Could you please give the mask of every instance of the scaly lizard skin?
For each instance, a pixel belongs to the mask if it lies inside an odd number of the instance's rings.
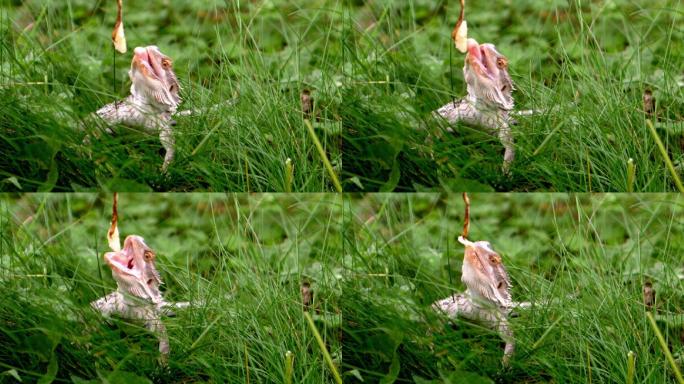
[[[109,245],[113,252],[107,252],[103,257],[112,270],[112,275],[117,284],[117,290],[91,303],[92,307],[108,317],[114,315],[127,319],[143,321],[147,329],[158,336],[159,342],[159,350],[164,362],[169,352],[169,342],[165,327],[160,316],[172,314],[171,308],[184,308],[190,306],[189,302],[171,303],[165,301],[159,289],[162,281],[155,265],[155,253],[147,245],[142,237],[135,235],[126,236],[123,249],[121,249],[117,224],[117,197],[115,193],[113,208],[112,222],[108,234]]]
[[[158,134],[162,145],[166,151],[162,168],[165,172],[174,157],[174,141],[172,129],[176,122],[172,119],[181,100],[179,96],[180,86],[172,67],[172,61],[155,46],[135,48],[129,75],[132,82],[129,96],[123,100],[111,103],[99,109],[96,114],[109,125],[122,124],[133,127],[141,127],[151,133]]]
[[[479,322],[497,331],[506,344],[504,350],[503,364],[507,365],[515,348],[515,342],[513,334],[509,326],[508,317],[513,308],[520,307],[528,307],[530,303],[516,303],[512,301],[510,292],[511,284],[507,273],[501,261],[501,257],[492,249],[490,243],[485,241],[470,242],[460,235],[459,242],[466,245],[462,270],[462,281],[467,287],[466,293],[459,293],[433,303],[433,308],[453,318],[460,317]]]
[[[514,143],[510,127],[512,122],[510,114],[515,104],[512,97],[513,83],[507,70],[508,64],[506,58],[497,51],[493,44],[479,44],[473,39],[467,39],[467,52],[463,70],[467,88],[467,96],[463,99],[451,101],[434,112],[453,124],[461,121],[467,124],[485,128],[488,133],[497,135],[505,149],[503,167],[504,173],[508,173],[515,156]]]

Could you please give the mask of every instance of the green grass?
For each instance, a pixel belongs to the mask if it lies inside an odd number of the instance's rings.
[[[466,16],[470,36],[481,42],[492,42],[509,60],[510,73],[518,90],[514,91],[517,109],[542,109],[541,115],[520,117],[514,131],[517,153],[510,178],[501,174],[503,150],[497,138],[460,124],[452,135],[445,131],[447,124],[432,117],[431,111],[466,93],[462,75],[463,55],[455,50],[449,36],[458,16],[458,2],[412,0],[404,1],[349,2],[351,9],[345,22],[349,31],[344,42],[347,86],[343,96],[344,151],[342,180],[347,191],[499,190],[528,191],[627,191],[627,162],[633,157],[635,166],[634,191],[675,191],[675,182],[646,125],[641,94],[650,88],[656,100],[657,131],[680,176],[684,157],[684,75],[681,64],[684,59],[684,16],[681,0],[591,2],[587,1],[522,1],[466,2]]]
[[[187,382],[286,383],[287,351],[293,352],[292,383],[315,383],[335,382],[326,360],[304,316],[300,294],[300,282],[309,281],[314,292],[314,322],[336,367],[341,364],[340,313],[339,307],[342,242],[340,234],[341,197],[332,195],[281,196],[265,194],[251,195],[186,194],[123,194],[119,196],[120,229],[122,236],[139,233],[157,253],[157,265],[162,275],[166,300],[205,302],[194,310],[178,310],[176,316],[164,319],[170,339],[170,357],[166,369],[158,364],[157,340],[139,324],[116,318],[106,321],[89,307],[89,303],[116,288],[110,271],[100,258],[106,247],[106,232],[110,218],[111,195],[86,194],[29,194],[18,197],[0,197],[0,338],[0,383],[16,375],[26,382],[129,382]]]
[[[471,194],[470,240],[488,240],[501,255],[513,282],[513,300],[543,303],[529,310],[518,310],[511,323],[518,346],[508,369],[502,367],[503,344],[494,331],[463,320],[447,323],[430,308],[430,303],[466,288],[459,282],[463,247],[455,241],[463,225],[463,204],[460,195],[424,194],[383,194],[348,197],[345,202],[345,247],[347,268],[341,306],[344,317],[343,373],[349,382],[416,383],[626,383],[629,351],[635,352],[634,384],[674,382],[675,375],[648,320],[642,297],[644,282],[651,281],[656,292],[655,317],[680,370],[684,353],[682,311],[684,307],[681,276],[684,251],[683,197],[674,195]]]
[[[0,150],[0,191],[84,191],[89,190],[158,191],[286,191],[286,160],[291,157],[294,170],[291,191],[321,192],[335,190],[332,181],[304,125],[299,98],[301,89],[310,89],[315,101],[316,133],[337,173],[341,168],[339,107],[341,96],[336,85],[342,81],[341,14],[337,1],[315,0],[256,2],[212,1],[208,2],[180,1],[124,2],[124,17],[129,53],[114,55],[110,37],[117,11],[115,1],[59,0],[4,1],[0,8]],[[222,106],[198,117],[178,117],[175,132],[177,155],[166,176],[160,173],[162,148],[157,137],[122,127],[116,137],[105,135],[85,146],[80,128],[84,123],[88,131],[96,128],[86,118],[101,106],[126,96],[130,86],[127,74],[134,46],[156,45],[174,60],[174,66],[183,88],[181,110],[203,108],[218,104]]]

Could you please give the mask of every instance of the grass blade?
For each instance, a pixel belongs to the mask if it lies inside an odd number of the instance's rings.
[[[294,171],[291,158],[286,159],[286,175],[285,192],[290,193],[292,192],[292,183],[294,175]]]
[[[627,192],[632,193],[634,189],[635,172],[635,168],[634,161],[631,157],[628,161],[627,168]]]
[[[329,174],[337,192],[342,193],[343,191],[340,183],[336,175],[330,162],[327,157],[325,152],[318,138],[310,121],[308,119],[304,121],[306,126],[311,137],[326,168]]]
[[[656,335],[665,355],[673,370],[679,384],[684,384],[684,379],[672,355],[662,334],[659,329],[653,316],[651,312],[647,312],[646,315]]]
[[[563,319],[563,315],[560,315],[558,319],[553,322],[544,332],[540,337],[533,345],[531,349],[534,350],[538,348],[551,331],[552,329],[556,327],[557,324]]]
[[[304,315],[307,321],[309,326],[313,333],[318,343],[325,360],[331,370],[336,383],[338,384],[342,384],[342,380],[336,368],[328,351],[322,338],[315,325],[312,317],[308,312],[304,312]]]
[[[192,344],[190,347],[190,350],[193,350],[198,344],[206,335],[211,328],[221,319],[223,315],[219,314],[202,332]]]
[[[684,186],[676,171],[672,162],[660,138],[657,133],[653,124],[650,120],[646,120],[646,123],[659,149],[665,163],[672,176],[677,187],[680,193],[684,193]]]
[[[294,356],[292,352],[288,350],[286,353],[286,357],[285,378],[285,384],[292,384],[293,366],[294,360]]]
[[[634,380],[635,364],[635,355],[633,351],[629,351],[628,354],[628,358],[627,379],[627,384],[633,384]]]

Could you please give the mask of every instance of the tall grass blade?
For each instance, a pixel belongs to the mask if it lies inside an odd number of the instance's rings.
[[[285,376],[285,384],[292,384],[294,356],[292,352],[288,350],[286,353],[286,357]]]
[[[318,138],[310,121],[308,119],[304,120],[311,138],[314,142],[320,156],[331,178],[333,184],[338,193],[342,193],[343,191],[341,185],[335,172]]]
[[[294,175],[294,171],[291,158],[286,159],[286,175],[285,192],[290,193],[292,192],[292,184]]]
[[[635,168],[634,161],[631,157],[628,161],[627,168],[627,192],[632,193],[634,189],[635,172]]]
[[[331,370],[336,383],[338,384],[342,384],[342,380],[335,366],[322,338],[315,325],[312,317],[308,312],[304,312],[304,315],[312,332],[317,341],[326,362]]]
[[[549,326],[536,342],[533,344],[531,349],[534,350],[538,348],[551,331],[563,318],[562,314],[560,317]]]
[[[628,384],[632,384],[634,383],[635,361],[635,355],[633,351],[629,351],[628,354],[628,362],[627,375],[627,379],[626,383]]]
[[[665,355],[673,370],[679,384],[684,384],[684,379],[674,359],[662,334],[659,329],[653,316],[651,312],[647,312],[646,315],[654,331],[662,349]]]
[[[658,134],[657,133],[653,124],[650,120],[646,120],[646,123],[657,145],[665,163],[673,178],[676,186],[680,193],[684,193],[684,186],[676,171],[676,170]]]

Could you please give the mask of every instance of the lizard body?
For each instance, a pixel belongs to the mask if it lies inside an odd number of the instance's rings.
[[[507,273],[498,254],[491,247],[490,242],[483,241],[471,242],[459,236],[459,241],[466,246],[462,270],[462,282],[466,285],[467,289],[465,293],[458,293],[433,303],[433,308],[452,318],[461,317],[481,323],[497,331],[505,343],[503,362],[507,365],[515,349],[515,342],[513,334],[509,326],[508,317],[511,311],[518,306],[528,306],[524,303],[520,304],[511,301],[510,290],[511,284]]]
[[[464,98],[450,102],[439,108],[434,113],[444,118],[451,124],[455,124],[460,121],[473,126],[483,127],[488,133],[496,135],[504,147],[504,158],[503,167],[504,173],[508,173],[515,156],[514,142],[511,130],[513,121],[510,115],[514,105],[512,94],[514,87],[508,71],[508,62],[505,56],[501,55],[493,44],[479,44],[472,38],[467,40],[467,52],[463,72],[467,87],[467,94]]]
[[[431,308],[452,318],[460,317],[481,323],[496,330],[505,342],[503,362],[506,366],[515,349],[515,342],[513,333],[509,326],[508,318],[512,310],[517,307],[529,307],[530,303],[516,303],[511,300],[511,282],[500,256],[492,247],[488,241],[480,241],[472,242],[467,240],[470,224],[470,200],[466,192],[462,194],[465,205],[464,225],[462,235],[458,237],[458,241],[465,246],[461,279],[467,288],[466,292],[454,294],[446,298],[433,303]]]
[[[174,157],[174,147],[173,128],[175,121],[171,118],[176,112],[181,100],[179,94],[180,86],[172,67],[172,61],[155,46],[135,48],[129,75],[132,83],[129,96],[122,100],[108,104],[96,111],[96,114],[110,126],[121,124],[132,127],[139,127],[152,134],[159,134],[161,143],[165,150],[165,155],[162,170],[166,170]]]
[[[161,320],[161,316],[173,314],[171,308],[184,308],[191,306],[189,302],[172,303],[165,301],[159,287],[162,283],[160,275],[156,268],[154,251],[147,245],[142,237],[135,235],[130,235],[125,238],[123,249],[120,245],[117,223],[117,197],[115,193],[112,220],[108,235],[108,240],[112,252],[105,253],[104,258],[106,262],[112,270],[112,275],[117,284],[117,290],[91,303],[91,307],[107,317],[114,315],[126,319],[142,321],[147,329],[158,336],[159,342],[159,350],[164,362],[169,352],[169,343],[165,325]]]

